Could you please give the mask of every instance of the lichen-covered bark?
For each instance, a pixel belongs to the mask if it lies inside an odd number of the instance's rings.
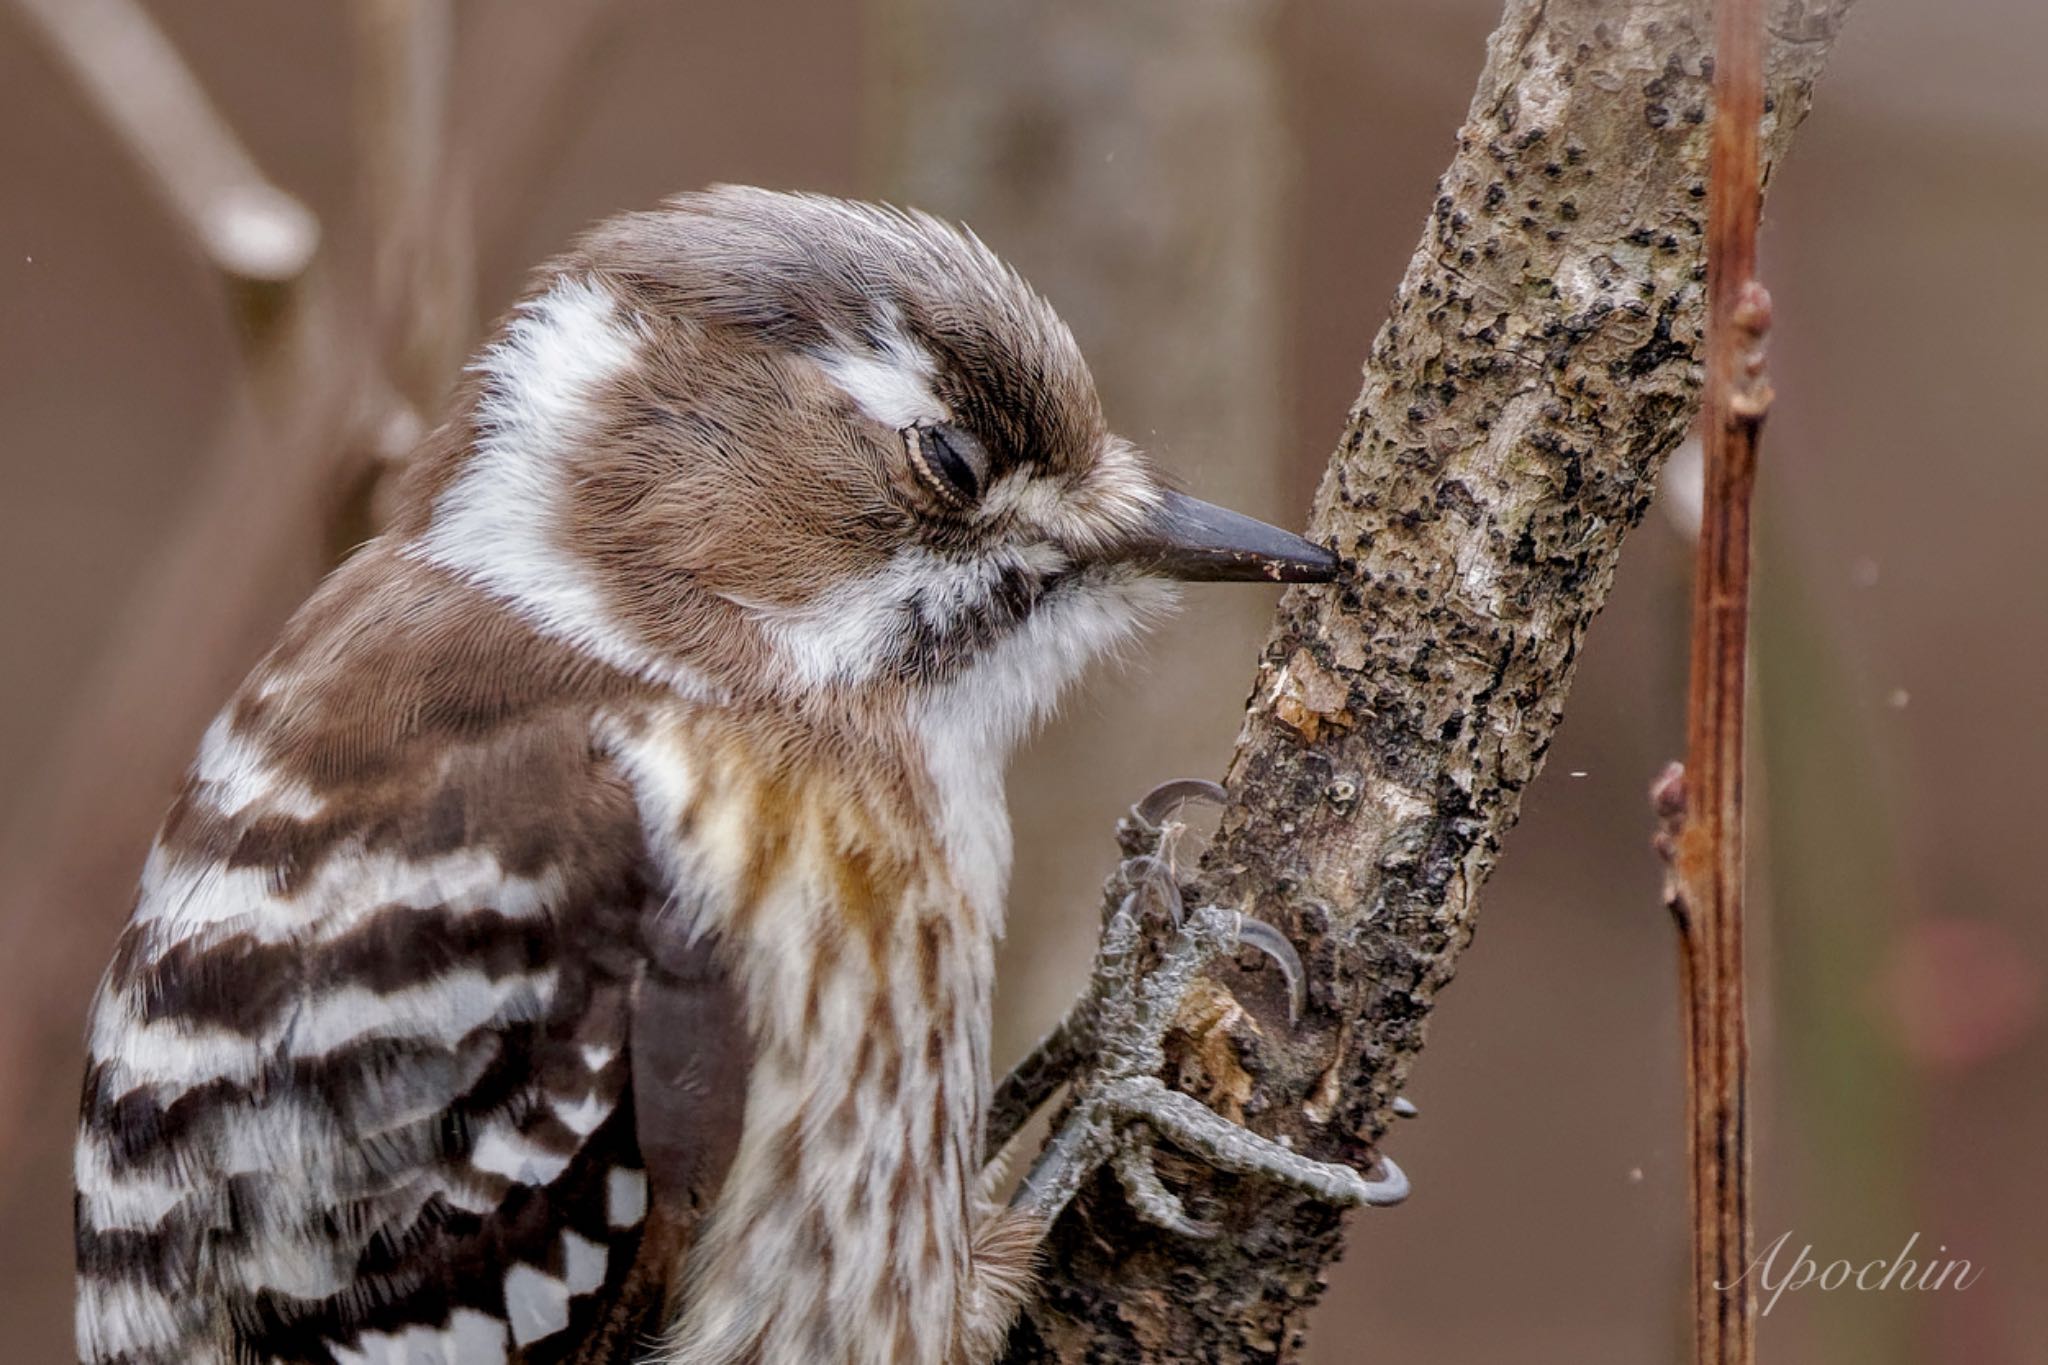
[[[1228,984],[1244,1007],[1186,1019],[1173,1082],[1315,1156],[1366,1164],[1405,1074],[1423,1045],[1426,1016],[1470,935],[1476,898],[1560,717],[1582,635],[1606,598],[1623,538],[1648,506],[1658,468],[1696,415],[1705,293],[1703,244],[1712,22],[1707,0],[1510,0],[1418,249],[1365,367],[1364,385],[1318,496],[1311,525],[1350,561],[1339,583],[1290,592],[1268,639],[1228,779],[1234,802],[1201,867],[1199,894],[1280,924],[1300,944],[1311,975],[1307,1012],[1291,1029],[1276,980],[1246,963]],[[1177,1239],[1135,1221],[1111,1181],[1099,1178],[1053,1231],[1042,1297],[1013,1337],[1012,1360],[1278,1361],[1291,1358],[1342,1231],[1336,1211],[1184,1163],[1163,1171],[1225,1235],[1210,1243]],[[1764,150],[1774,163],[1800,118],[1848,0],[1780,0],[1774,3]]]

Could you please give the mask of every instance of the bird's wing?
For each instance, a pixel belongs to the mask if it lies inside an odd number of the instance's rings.
[[[736,1140],[745,1076],[744,1030],[718,965],[661,916],[630,795],[580,726],[555,720],[498,726],[397,797],[365,780],[311,796],[265,765],[263,743],[219,721],[148,865],[140,903],[96,1004],[76,1170],[81,1358],[138,1365],[263,1361],[485,1363],[620,1360],[653,1329],[694,1215],[714,1195]]]

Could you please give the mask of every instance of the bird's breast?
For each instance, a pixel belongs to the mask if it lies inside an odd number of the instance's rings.
[[[688,1297],[674,1359],[696,1365],[741,1358],[859,1360],[874,1342],[895,1343],[873,1358],[909,1362],[945,1358],[967,1275],[985,1105],[996,919],[955,865],[929,780],[913,765],[827,754],[801,762],[784,749],[764,758],[755,737],[684,722],[647,731],[629,765],[670,838],[664,855],[678,908],[714,937],[743,997],[753,1047],[739,1148],[688,1273]]]

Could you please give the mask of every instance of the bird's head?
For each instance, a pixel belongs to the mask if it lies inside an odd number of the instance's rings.
[[[718,693],[861,702],[974,691],[989,730],[1013,737],[1088,659],[1127,635],[1178,579],[1327,580],[1337,563],[1326,549],[1169,489],[1140,453],[1106,427],[1091,375],[1064,323],[1024,281],[973,237],[927,216],[826,198],[723,187],[603,223],[547,269],[473,369],[466,411],[419,473],[411,515],[417,551],[499,593],[541,627],[645,674]]]

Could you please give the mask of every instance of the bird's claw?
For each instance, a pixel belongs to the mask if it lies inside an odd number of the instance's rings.
[[[1075,1059],[1086,1059],[1069,1116],[1020,1186],[1013,1202],[1049,1220],[1058,1214],[1096,1167],[1108,1163],[1140,1218],[1191,1238],[1214,1236],[1218,1228],[1191,1215],[1159,1176],[1153,1160],[1159,1137],[1224,1172],[1266,1176],[1338,1205],[1389,1205],[1407,1197],[1410,1183],[1397,1165],[1383,1157],[1371,1179],[1346,1165],[1317,1161],[1244,1127],[1158,1079],[1167,1064],[1165,1042],[1195,984],[1217,960],[1245,947],[1255,948],[1276,964],[1286,983],[1290,1023],[1298,1022],[1305,1005],[1306,978],[1298,951],[1278,928],[1240,912],[1210,905],[1188,910],[1174,866],[1175,844],[1183,830],[1171,815],[1188,801],[1222,802],[1223,790],[1211,782],[1184,780],[1162,784],[1133,806],[1118,835],[1127,856],[1113,881],[1103,935],[1088,991],[1069,1022],[1056,1032]],[[1156,961],[1143,965],[1152,943],[1157,943]],[[1395,1112],[1414,1107],[1397,1099]]]
[[[1221,785],[1206,779],[1184,778],[1171,780],[1156,786],[1131,807],[1131,816],[1138,822],[1154,831],[1160,830],[1169,816],[1191,801],[1220,806],[1227,803],[1227,793]]]
[[[1264,921],[1237,911],[1233,946],[1257,949],[1279,968],[1286,986],[1290,1024],[1297,1023],[1305,1006],[1306,976],[1298,951],[1281,931]],[[1170,863],[1159,854],[1142,854],[1125,861],[1119,874],[1133,886],[1120,907],[1121,913],[1133,913],[1139,908],[1140,898],[1147,897],[1165,912],[1176,930],[1185,930],[1186,914],[1180,887]],[[1180,784],[1169,783],[1155,789],[1155,793]],[[1146,803],[1141,802],[1133,811],[1141,810]]]
[[[1239,946],[1255,948],[1266,955],[1280,970],[1287,989],[1290,1024],[1298,1023],[1305,1005],[1306,993],[1305,973],[1298,953],[1289,939],[1270,923],[1239,913],[1237,927],[1237,942]]]
[[[1206,1240],[1219,1236],[1221,1225],[1192,1217],[1179,1196],[1166,1187],[1159,1177],[1154,1162],[1156,1146],[1148,1131],[1133,1130],[1112,1145],[1109,1161],[1132,1208],[1147,1222],[1190,1239]]]
[[[1377,1174],[1369,1177],[1347,1165],[1313,1159],[1233,1122],[1192,1097],[1169,1088],[1155,1076],[1124,1076],[1092,1088],[1077,1100],[1077,1107],[1018,1189],[1012,1206],[1031,1211],[1048,1222],[1066,1206],[1093,1168],[1106,1162],[1118,1178],[1134,1211],[1145,1221],[1180,1235],[1206,1240],[1221,1231],[1217,1224],[1190,1216],[1181,1198],[1165,1186],[1154,1165],[1159,1136],[1222,1171],[1271,1179],[1338,1206],[1390,1206],[1404,1201],[1412,1190],[1407,1175],[1390,1157],[1379,1157]]]
[[[1127,1122],[1138,1121],[1219,1169],[1237,1174],[1262,1176],[1289,1184],[1332,1204],[1386,1206],[1404,1201],[1412,1188],[1405,1174],[1391,1159],[1380,1157],[1381,1175],[1370,1179],[1347,1165],[1316,1160],[1228,1120],[1193,1097],[1171,1089],[1155,1077],[1131,1077],[1106,1088],[1103,1099],[1112,1112]],[[1151,1137],[1123,1145],[1149,1159],[1153,1149]]]

